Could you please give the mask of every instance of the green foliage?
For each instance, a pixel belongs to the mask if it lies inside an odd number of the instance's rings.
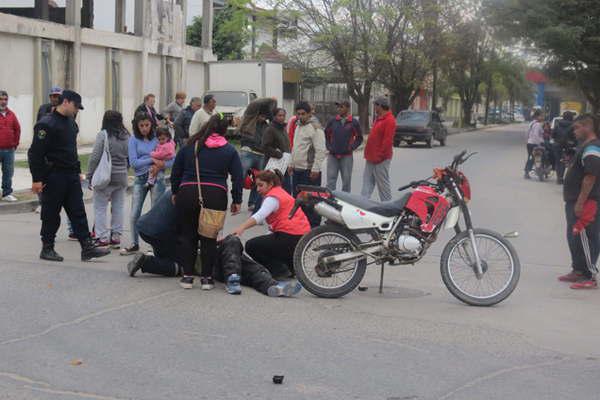
[[[249,38],[250,34],[248,27],[249,0],[235,0],[233,1],[228,1],[225,7],[215,11],[213,27],[213,53],[217,55],[218,59],[225,60],[242,59],[244,55],[243,49]],[[190,45],[200,47],[202,42],[202,17],[195,16],[193,20],[192,24],[187,27],[187,44]]]
[[[575,80],[596,112],[600,111],[600,8],[597,0],[486,0],[486,8],[491,22],[500,28],[503,36],[523,41],[535,47],[547,60],[553,71]]]

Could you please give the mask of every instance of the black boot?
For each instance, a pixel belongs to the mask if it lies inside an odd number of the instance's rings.
[[[110,249],[105,249],[99,248],[95,246],[93,241],[91,238],[87,238],[80,242],[82,247],[81,256],[81,261],[88,261],[94,258],[102,257],[110,254]]]
[[[40,259],[46,260],[50,261],[61,262],[65,259],[57,253],[54,249],[54,244],[43,244],[43,247],[40,254]]]

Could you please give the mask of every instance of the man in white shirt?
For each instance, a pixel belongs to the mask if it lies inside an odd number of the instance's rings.
[[[533,167],[534,160],[532,154],[534,148],[544,143],[544,133],[543,124],[544,118],[543,114],[541,110],[537,110],[534,112],[533,119],[534,119],[529,126],[527,134],[527,159],[525,167],[524,179],[530,179],[529,174]]]
[[[216,100],[213,95],[204,95],[202,108],[195,112],[192,118],[189,129],[189,135],[190,137],[199,132],[202,126],[209,120],[211,116],[215,114]]]

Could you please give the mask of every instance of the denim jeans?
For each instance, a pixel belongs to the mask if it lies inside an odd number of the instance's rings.
[[[322,174],[320,172],[318,178],[313,180],[310,176],[311,170],[294,170],[293,175],[293,197],[295,197],[299,194],[298,185],[304,185],[321,186],[321,178]],[[321,216],[314,211],[314,207],[310,206],[303,205],[301,207],[309,221],[312,228],[319,226],[321,223]]]
[[[2,173],[2,197],[8,196],[13,192],[12,185],[12,180],[14,172],[15,149],[0,149],[0,158]]]
[[[112,235],[122,235],[123,229],[124,212],[125,204],[125,199],[127,187],[122,185],[117,185],[110,184],[106,188],[94,190],[93,196],[93,200],[95,219],[94,226],[96,237],[104,241],[110,241]],[[107,214],[109,202],[110,204],[111,213],[110,226],[108,224]]]
[[[328,155],[327,162],[327,188],[333,191],[336,190],[338,175],[341,175],[342,183],[342,191],[349,193],[351,192],[351,183],[353,164],[353,157],[352,155],[337,157],[332,155]]]
[[[139,245],[139,234],[136,227],[136,224],[141,214],[146,197],[149,191],[151,194],[151,204],[153,205],[156,200],[164,193],[166,189],[164,179],[164,173],[162,170],[157,176],[156,183],[151,187],[146,185],[148,178],[148,173],[135,177],[132,193],[132,202],[130,219],[131,239],[131,245]]]
[[[264,156],[254,153],[242,150],[240,152],[240,157],[244,176],[249,169],[253,169],[262,170],[265,165]],[[256,190],[252,188],[248,202],[248,206],[254,205],[256,209],[260,208],[262,201],[261,197]]]

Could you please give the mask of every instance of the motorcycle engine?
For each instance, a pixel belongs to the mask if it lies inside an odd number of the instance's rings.
[[[417,238],[413,236],[406,234],[401,234],[397,239],[396,243],[398,248],[401,252],[408,253],[415,255],[417,255],[422,251],[423,247],[421,241]]]

